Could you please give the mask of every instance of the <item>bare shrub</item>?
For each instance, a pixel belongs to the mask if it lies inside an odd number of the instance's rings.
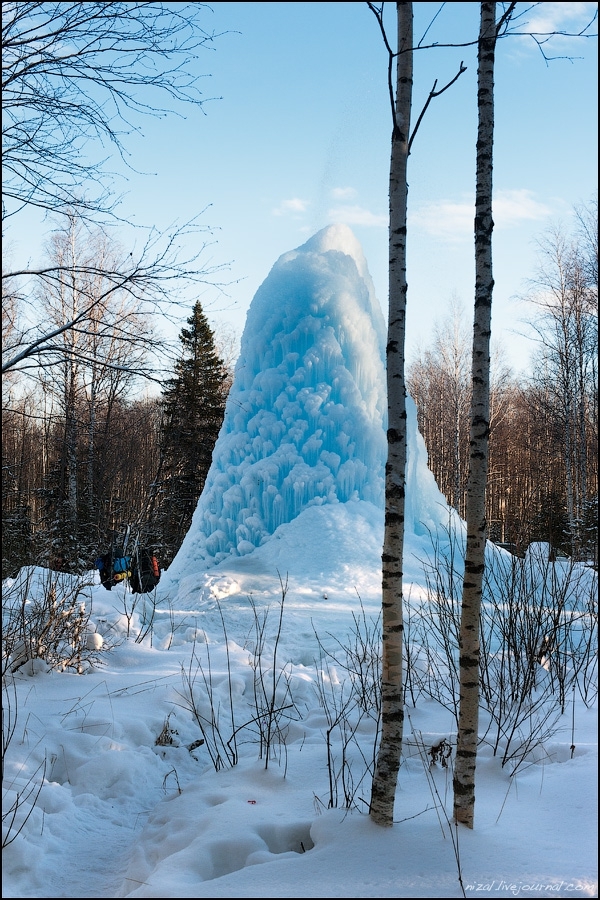
[[[426,598],[425,602],[406,600],[407,614],[411,622],[412,643],[418,646],[422,664],[419,668],[412,667],[411,678],[419,687],[413,689],[434,700],[451,712],[458,724],[459,694],[459,666],[458,653],[460,626],[460,609],[462,594],[462,571],[464,551],[455,532],[446,528],[443,548],[439,536],[430,534],[432,549],[431,555],[421,561],[425,579]]]
[[[46,758],[39,764],[31,775],[17,782],[18,774],[12,782],[5,781],[5,759],[15,734],[18,717],[18,697],[14,677],[10,671],[2,672],[2,731],[1,762],[3,793],[2,832],[2,849],[14,841],[24,827],[35,807],[44,783],[46,771]]]
[[[278,750],[286,745],[289,722],[300,717],[292,696],[290,664],[281,666],[278,661],[278,648],[282,630],[284,606],[288,590],[288,579],[284,581],[278,571],[281,595],[275,631],[272,641],[272,647],[269,651],[267,627],[269,616],[268,608],[260,615],[252,598],[250,600],[254,615],[254,633],[253,650],[249,662],[254,674],[253,681],[253,694],[254,718],[247,725],[253,724],[257,728],[259,747],[259,758],[264,759],[266,769],[270,760],[277,758]]]
[[[549,558],[529,556],[523,559],[501,553],[491,543],[487,549],[481,612],[480,695],[484,733],[482,738],[513,772],[527,759],[534,758],[540,747],[552,737],[572,691],[578,689],[585,703],[592,705],[597,695],[597,573],[571,560],[551,562]],[[414,666],[411,676],[420,691],[452,712],[458,725],[458,651],[463,555],[459,539],[447,530],[443,548],[438,536],[432,536],[432,555],[422,562],[426,585],[426,602],[410,604],[412,641],[417,643],[425,663],[420,669]]]
[[[48,570],[41,576],[41,582],[34,585],[35,575],[33,568],[29,567],[22,570],[12,584],[6,585],[3,594],[3,646],[2,665],[3,675],[7,672],[26,671],[31,674],[41,668],[64,670],[69,669],[81,674],[100,661],[100,654],[105,649],[103,640],[90,622],[92,609],[90,588],[93,583],[91,579],[66,575]]]
[[[236,765],[239,757],[238,744],[244,731],[248,737],[244,741],[259,745],[259,758],[265,760],[265,768],[285,750],[289,723],[300,717],[292,695],[290,664],[280,665],[278,655],[287,585],[280,576],[281,597],[274,635],[269,636],[270,609],[265,609],[261,615],[252,598],[248,598],[253,612],[253,636],[249,661],[253,674],[253,689],[251,702],[242,713],[235,706],[227,633],[224,616],[219,605],[226,655],[226,671],[224,676],[214,674],[209,642],[205,642],[200,649],[195,639],[188,667],[182,666],[182,690],[178,692],[182,707],[190,713],[197,724],[202,736],[194,748],[204,745],[215,771]],[[227,700],[223,704],[221,686],[225,678]],[[242,717],[242,725],[235,724]]]
[[[335,635],[329,635],[337,645],[339,652],[326,650],[320,638],[316,635],[322,657],[316,664],[317,675],[316,688],[318,699],[327,721],[325,733],[329,789],[327,807],[355,808],[364,812],[369,802],[359,795],[359,791],[365,780],[373,777],[381,722],[381,695],[380,690],[381,656],[381,613],[375,619],[367,618],[360,596],[360,615],[352,613],[353,623],[347,642],[340,641]],[[369,735],[370,745],[366,753],[363,748],[365,731]],[[348,676],[339,680],[338,671]]]
[[[481,703],[490,718],[486,735],[495,755],[500,754],[503,766],[510,762],[513,772],[555,733],[571,691],[579,684],[581,692],[591,698],[596,662],[594,649],[597,625],[589,610],[596,593],[595,578],[587,568],[570,560],[559,562],[528,556],[523,560],[513,557],[507,559],[491,546],[485,572],[484,601],[482,606]]]
[[[235,727],[233,733],[222,725],[222,711],[220,702],[216,697],[209,642],[204,643],[203,660],[195,636],[188,666],[181,666],[182,690],[177,692],[181,701],[180,706],[191,714],[197,725],[202,736],[196,743],[197,748],[203,745],[208,753],[212,765],[216,771],[234,766],[237,762],[237,750],[231,747],[231,741],[235,733]],[[228,717],[234,724],[234,710],[230,692],[230,708]],[[231,674],[228,660],[228,678]]]
[[[22,674],[34,675],[38,671],[59,670],[82,674],[100,661],[100,654],[108,648],[90,620],[92,609],[90,588],[94,580],[25,566],[14,580],[7,580],[3,585],[2,623],[3,627],[2,666],[2,764],[3,789],[9,801],[3,809],[3,848],[15,840],[35,808],[46,774],[46,758],[37,766],[33,774],[20,783],[17,776],[12,784],[4,782],[4,763],[16,730],[18,715],[18,700],[15,679]]]

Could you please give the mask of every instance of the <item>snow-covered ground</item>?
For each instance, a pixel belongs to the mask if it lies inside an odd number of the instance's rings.
[[[297,541],[302,518],[255,554],[187,581],[180,594],[157,607],[152,629],[141,641],[139,603],[127,637],[127,615],[134,597],[123,586],[107,591],[97,583],[87,589],[94,624],[106,637],[98,663],[84,674],[19,670],[15,679],[19,715],[7,755],[3,797],[5,810],[20,796],[14,834],[26,813],[32,813],[3,856],[3,896],[21,897],[460,897],[459,864],[466,896],[597,896],[597,707],[586,708],[576,692],[552,732],[513,776],[485,739],[481,744],[478,768],[475,830],[451,828],[452,760],[432,762],[430,749],[444,739],[452,746],[456,726],[452,714],[422,694],[414,707],[409,702],[393,829],[381,830],[366,816],[371,780],[352,740],[348,739],[344,768],[340,731],[333,729],[333,756],[328,758],[327,733],[351,685],[343,645],[351,649],[359,632],[366,647],[379,613],[376,510],[361,502],[331,507],[323,529],[308,515]],[[264,739],[274,656],[290,693],[279,682],[277,706],[294,705],[273,718],[273,759],[262,755],[256,721],[242,727],[261,712]],[[406,585],[416,605],[425,592],[418,558],[429,552],[424,539],[410,538]],[[367,713],[358,723],[358,740],[368,762],[372,758],[376,725]],[[33,598],[52,577],[68,587],[73,578],[34,570],[30,591]],[[281,592],[277,571],[285,557],[290,571],[277,647]],[[193,748],[203,735],[191,709],[191,690],[203,721],[206,743]],[[255,676],[262,666],[265,697],[254,700]],[[352,559],[347,551],[351,534],[361,537]],[[351,799],[351,810],[344,809],[344,783]],[[218,723],[211,727],[209,694]],[[256,653],[261,634],[265,637],[262,656]],[[349,724],[358,722],[357,710],[349,711]]]

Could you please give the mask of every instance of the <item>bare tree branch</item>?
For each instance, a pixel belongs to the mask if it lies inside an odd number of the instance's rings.
[[[114,151],[132,168],[123,141],[126,134],[140,130],[135,119],[142,115],[161,116],[178,113],[177,106],[186,104],[201,108],[206,99],[199,88],[200,76],[195,72],[200,50],[211,47],[216,35],[203,29],[198,23],[210,8],[204,4],[101,2],[78,3],[8,2],[3,4],[2,35],[3,152],[3,219],[14,215],[29,205],[52,212],[75,209],[97,222],[99,214],[114,215],[116,200],[107,184],[111,180],[104,166]],[[98,158],[85,158],[90,149]]]
[[[432,99],[439,96],[456,82],[460,76],[468,69],[461,60],[459,70],[457,73],[444,87],[437,91],[435,90],[437,83],[437,78],[419,116],[416,123],[409,140],[408,149],[409,155],[415,137],[422,120]]]
[[[77,280],[79,295],[84,301],[73,316],[67,317],[50,329],[47,320],[42,319],[31,329],[9,335],[3,343],[2,373],[21,368],[24,361],[45,358],[44,365],[48,365],[48,359],[56,350],[55,339],[69,330],[80,328],[85,331],[94,310],[101,306],[112,296],[124,291],[141,304],[141,313],[151,314],[159,311],[164,316],[167,310],[190,300],[185,297],[185,288],[209,284],[214,287],[221,287],[210,278],[225,267],[216,265],[211,267],[200,265],[200,258],[209,244],[203,243],[199,251],[191,256],[183,257],[180,245],[184,237],[202,234],[202,230],[194,220],[179,228],[162,233],[152,228],[143,247],[135,256],[133,251],[110,264],[98,265],[88,261],[63,265],[55,264],[29,269],[20,269],[3,274],[3,285],[25,278],[32,279],[39,286],[26,288],[26,295],[31,303],[42,285],[49,287],[63,283],[66,277]],[[13,290],[9,295],[19,297],[19,290]],[[98,290],[99,281],[103,286]]]

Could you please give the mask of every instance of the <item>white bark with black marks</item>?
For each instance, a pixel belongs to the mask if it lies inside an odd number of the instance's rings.
[[[402,593],[406,451],[406,395],[404,371],[405,326],[407,291],[406,267],[407,199],[408,194],[407,171],[413,75],[413,3],[400,1],[397,6],[398,51],[394,124],[392,138],[390,174],[389,287],[389,318],[387,351],[388,425],[388,455],[386,469],[386,497],[384,543],[382,557],[382,730],[371,794],[370,815],[375,824],[388,827],[393,824],[394,801],[402,746],[404,712],[403,705],[402,655],[403,627]]]
[[[493,285],[492,264],[492,203],[494,112],[494,68],[496,41],[496,2],[482,2],[478,50],[478,120],[475,231],[475,257],[476,267],[473,342],[470,450],[466,516],[467,532],[460,632],[460,703],[457,746],[454,776],[454,817],[456,822],[473,828],[475,797],[475,775],[478,735],[480,635],[479,622],[485,557],[486,529],[485,507],[488,464],[489,422],[490,342]]]

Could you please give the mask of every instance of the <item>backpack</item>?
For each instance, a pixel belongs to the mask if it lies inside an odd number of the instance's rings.
[[[105,554],[97,558],[95,562],[95,566],[99,571],[100,579],[101,583],[107,590],[111,590],[113,583],[113,567],[112,569],[113,558],[112,553],[105,553]]]
[[[131,589],[133,593],[147,593],[153,590],[159,582],[161,573],[160,567],[157,558],[152,551],[145,548],[140,548],[135,552],[131,558],[131,563],[129,579]]]
[[[113,552],[109,552],[96,559],[95,566],[99,571],[101,584],[108,590],[111,590],[112,586],[117,583],[126,579],[130,575],[131,556],[114,557]]]

